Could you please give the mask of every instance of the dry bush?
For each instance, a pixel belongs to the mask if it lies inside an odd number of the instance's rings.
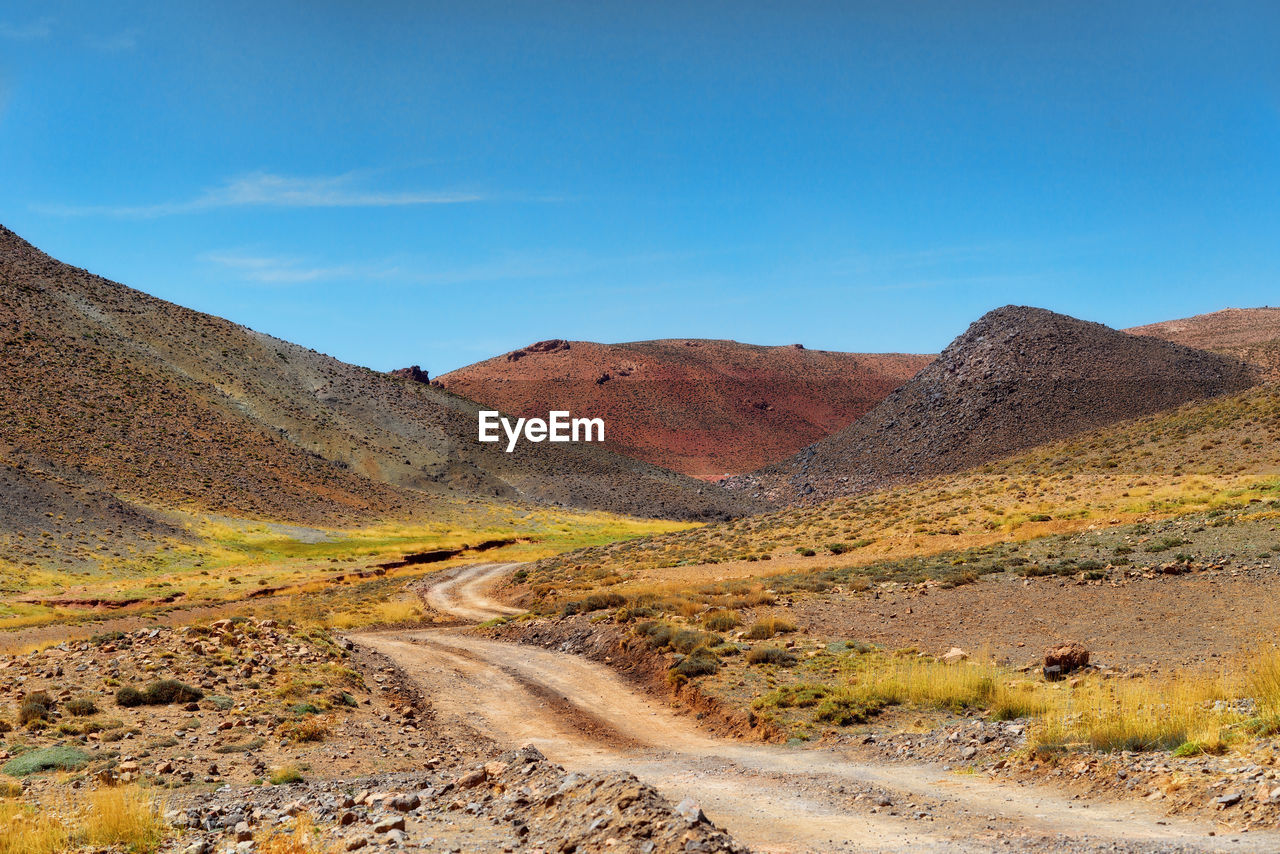
[[[794,632],[797,628],[794,623],[784,618],[776,617],[767,617],[755,622],[745,633],[746,638],[754,640],[767,640],[779,634]]]
[[[304,719],[287,724],[281,728],[281,734],[289,741],[293,743],[311,743],[324,741],[332,731],[326,721],[318,718],[309,717]]]
[[[720,632],[732,630],[742,623],[739,616],[736,612],[729,610],[718,610],[706,614],[703,618],[703,625],[707,630]]]

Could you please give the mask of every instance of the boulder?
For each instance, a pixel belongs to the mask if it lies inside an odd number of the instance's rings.
[[[1061,679],[1065,675],[1088,665],[1090,657],[1090,653],[1083,645],[1076,642],[1067,642],[1053,646],[1046,650],[1044,658],[1044,674],[1046,679],[1053,680]]]

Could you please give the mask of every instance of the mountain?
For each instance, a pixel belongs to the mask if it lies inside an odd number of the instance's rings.
[[[899,354],[859,354],[809,350],[799,346],[754,346],[726,340],[661,340],[608,345],[581,341],[547,340],[443,375],[435,381],[444,388],[511,414],[530,416],[558,408],[605,419],[607,445],[619,453],[704,479],[748,471],[784,458],[807,445],[848,425],[930,362],[931,357]]]
[[[1261,307],[1246,309],[1231,308],[1178,320],[1167,321],[1127,329],[1130,334],[1154,337],[1180,344],[1232,356],[1260,367],[1271,382],[1280,381],[1280,308]]]
[[[448,499],[477,498],[543,503],[673,518],[723,517],[742,512],[742,502],[693,479],[611,453],[600,446],[522,443],[513,454],[476,441],[477,404],[429,385],[358,367],[215,317],[192,311],[61,263],[0,226],[0,487],[4,503],[29,502],[49,520],[92,516],[160,537],[173,528],[164,509],[210,511],[249,518],[336,526],[430,514]],[[0,534],[35,536],[28,518],[9,509],[0,514]],[[87,521],[47,535],[62,541],[96,525]]]
[[[816,501],[964,470],[996,458],[1120,420],[1161,411],[1191,401],[1246,389],[1257,381],[1257,371],[1238,360],[1147,337],[1132,336],[1104,326],[1036,308],[1009,306],[987,313],[947,347],[933,363],[849,427],[802,450],[792,458],[723,484],[730,489],[790,503]]]

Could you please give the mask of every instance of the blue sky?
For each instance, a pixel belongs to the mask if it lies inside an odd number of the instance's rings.
[[[854,351],[937,351],[983,311],[1008,302],[1034,304],[1122,327],[1232,306],[1280,304],[1280,3],[849,2],[419,2],[10,2],[0,7],[0,221],[59,258],[170,299],[380,370],[418,362],[434,374],[546,337],[618,341],[665,337],[711,337]]]

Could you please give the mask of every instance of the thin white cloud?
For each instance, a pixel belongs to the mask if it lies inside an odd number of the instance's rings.
[[[215,252],[203,253],[198,259],[236,271],[243,279],[264,284],[278,285],[301,284],[327,280],[359,278],[364,279],[382,279],[396,276],[397,270],[392,267],[381,268],[352,265],[317,266],[293,257],[252,255],[235,252]]]
[[[131,51],[136,49],[141,31],[136,28],[130,28],[111,35],[85,35],[85,43],[93,49],[109,53],[118,53]]]
[[[363,189],[355,185],[357,172],[334,176],[302,177],[286,176],[265,172],[256,172],[230,181],[189,200],[134,206],[80,206],[46,205],[35,207],[39,212],[68,216],[89,216],[98,215],[145,218],[196,213],[219,209],[245,207],[333,208],[346,207],[389,207],[471,203],[485,200],[485,196],[471,193],[414,191],[384,191]]]
[[[0,37],[18,41],[31,41],[47,39],[51,34],[56,20],[51,17],[42,17],[31,22],[21,25],[0,21]]]

